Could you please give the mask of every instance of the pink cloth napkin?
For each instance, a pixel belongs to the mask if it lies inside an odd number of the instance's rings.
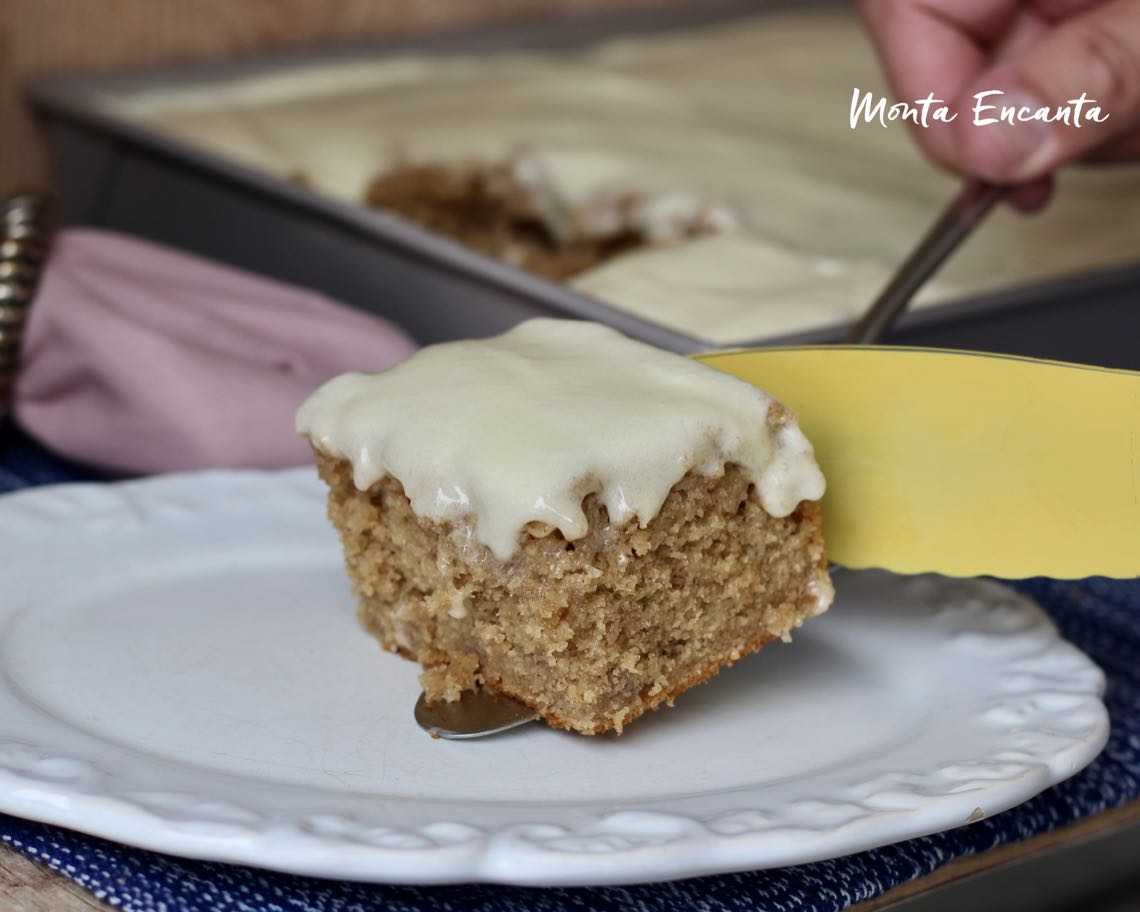
[[[136,239],[101,230],[71,229],[58,235],[28,318],[14,407],[17,420],[30,434],[61,455],[114,471],[140,473],[220,467],[278,468],[310,461],[309,445],[294,433],[294,410],[324,380],[346,370],[381,371],[412,353],[415,345],[401,330],[383,320],[350,309],[318,294]]]

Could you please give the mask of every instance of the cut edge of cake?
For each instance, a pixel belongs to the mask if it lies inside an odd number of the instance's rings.
[[[330,487],[329,515],[340,534],[363,625],[384,647],[424,666],[420,681],[429,700],[451,700],[478,684],[533,707],[550,726],[591,734],[616,731],[776,639],[787,639],[794,629],[829,606],[833,593],[823,546],[818,503],[805,501],[789,517],[775,518],[764,512],[744,474],[731,464],[720,477],[688,474],[671,491],[659,514],[641,528],[636,522],[617,529],[606,522],[605,509],[587,497],[590,532],[573,542],[549,527],[520,530],[519,552],[509,561],[501,561],[475,540],[465,523],[428,521],[416,516],[398,481],[388,476],[364,492],[354,488],[349,462],[317,452],[320,473]],[[714,500],[736,507],[731,511],[710,509]],[[771,581],[784,572],[777,592]],[[788,545],[784,561],[772,560]],[[788,561],[800,563],[788,574]]]

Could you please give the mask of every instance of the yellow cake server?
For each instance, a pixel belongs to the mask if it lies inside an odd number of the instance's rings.
[[[987,574],[1012,578],[1040,575],[1069,578],[1097,575],[1140,577],[1140,373],[974,352],[852,346],[769,350],[706,355],[701,360],[762,387],[796,410],[830,484],[824,503],[825,539],[831,560],[852,568],[880,567],[905,573],[930,571],[963,576]],[[877,343],[922,285],[1010,191],[1006,188],[968,179],[851,330],[849,342]]]
[[[934,572],[959,576],[1140,577],[1140,373],[1010,356],[948,350],[868,346],[819,346],[710,353],[698,356],[701,361],[759,386],[795,410],[828,481],[824,502],[824,537],[830,559],[849,568],[880,567],[903,573]]]

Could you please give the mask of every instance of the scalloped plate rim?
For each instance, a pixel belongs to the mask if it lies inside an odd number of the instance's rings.
[[[906,773],[883,772],[903,779],[866,799],[886,802],[835,822],[766,824],[744,797],[737,812],[705,815],[659,809],[660,801],[633,801],[593,817],[587,825],[565,825],[564,806],[549,808],[532,824],[477,827],[444,819],[387,835],[348,819],[275,821],[261,826],[241,822],[241,809],[206,800],[216,819],[185,820],[120,793],[98,787],[98,780],[116,775],[89,757],[63,758],[0,724],[0,811],[149,849],[197,859],[238,863],[304,875],[393,883],[455,883],[477,881],[532,885],[600,885],[662,880],[817,861],[965,824],[980,810],[985,817],[1014,806],[1083,768],[1101,751],[1108,736],[1108,716],[1101,700],[1104,676],[1082,653],[1063,641],[1038,607],[1000,584],[988,581],[957,581],[927,576],[905,583],[1002,603],[1034,638],[1035,655],[1066,688],[1040,691],[1064,702],[1064,694],[1087,717],[1084,728],[1058,740],[1049,753],[1021,761],[1022,769],[1003,778],[999,760],[987,771],[969,772],[970,757],[952,761],[966,769],[959,783],[923,797],[921,772],[911,784],[919,803],[908,806]],[[113,484],[69,484],[26,490],[0,497],[0,539],[14,531],[31,548],[40,534],[53,535],[61,519],[151,524],[187,522],[190,528],[237,493],[252,497],[266,510],[311,510],[313,526],[323,525],[322,490],[309,469],[276,472],[218,471],[176,474]],[[19,613],[0,605],[0,649]],[[3,586],[35,572],[26,565],[0,569]],[[19,688],[0,667],[0,706]],[[849,579],[898,580],[882,571],[842,572]],[[68,772],[92,776],[97,785],[84,789],[67,784]],[[854,803],[847,792],[840,801],[822,795],[820,813]],[[43,766],[38,776],[13,767],[22,748],[27,762]],[[273,782],[265,787],[267,796],[290,787]],[[753,787],[727,790],[746,795]]]

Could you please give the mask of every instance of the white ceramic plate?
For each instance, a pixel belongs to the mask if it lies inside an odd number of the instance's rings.
[[[160,851],[327,877],[399,882],[620,883],[783,865],[831,857],[967,823],[1020,802],[1090,763],[1108,737],[1100,671],[1061,639],[1037,607],[997,584],[871,573],[837,575],[839,599],[830,613],[808,624],[791,645],[775,644],[616,736],[582,737],[532,725],[484,742],[430,740],[412,722],[418,667],[381,651],[357,626],[335,539],[323,516],[323,493],[309,472],[187,474],[121,485],[49,487],[0,498],[0,810]]]

